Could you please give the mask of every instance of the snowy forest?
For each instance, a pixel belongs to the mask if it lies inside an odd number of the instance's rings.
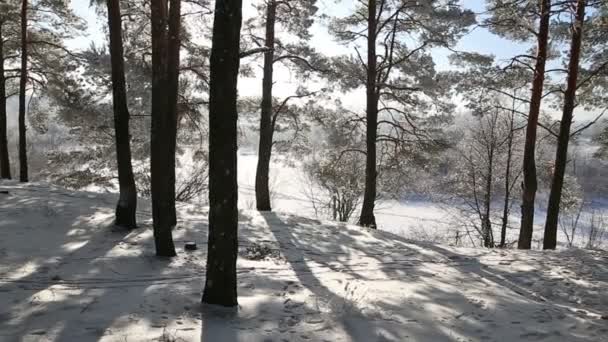
[[[0,0],[0,341],[606,341],[608,335],[608,0]]]

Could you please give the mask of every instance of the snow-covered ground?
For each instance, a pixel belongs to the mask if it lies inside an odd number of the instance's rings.
[[[141,227],[131,232],[112,227],[115,195],[67,191],[42,184],[19,185],[5,182],[0,186],[0,208],[0,341],[408,341],[605,341],[608,334],[608,252],[571,249],[554,252],[503,250],[464,249],[411,241],[387,232],[374,231],[287,214],[265,213],[243,210],[240,215],[239,312],[200,308],[199,304],[205,271],[207,209],[191,205],[179,205],[179,224],[174,233],[179,256],[169,260],[154,257],[149,204],[141,200],[138,215]],[[252,246],[269,247],[270,255],[262,260],[253,260]],[[183,243],[189,240],[197,241],[200,250],[185,253]]]
[[[461,214],[452,207],[427,200],[381,200],[376,203],[375,213],[378,229],[396,234],[410,239],[450,244],[454,243],[456,232],[458,230],[461,244],[470,245],[470,237],[466,235]],[[290,213],[308,217],[325,219],[323,216],[317,217],[310,200],[305,194],[309,191],[309,187],[301,170],[297,167],[279,162],[274,162],[271,167],[270,174],[270,186],[273,209],[280,212]],[[257,154],[241,152],[238,159],[239,207],[247,209],[255,209],[255,177],[257,161]],[[544,194],[538,194],[537,199],[534,236],[532,249],[541,249],[546,213],[546,205],[547,199]],[[510,245],[516,244],[519,234],[519,208],[516,204],[512,206],[506,241]],[[589,223],[589,215],[582,215],[575,239],[574,246],[584,246],[588,238],[587,234]],[[565,233],[560,229],[558,233],[558,245],[565,248],[567,241]],[[500,225],[498,221],[494,226],[495,241],[499,242],[500,230]],[[608,248],[608,234],[604,234],[602,243],[597,243],[604,248]],[[608,207],[604,202],[604,206],[599,212],[608,215]],[[359,209],[353,215],[351,221],[355,222],[358,217]],[[494,207],[502,210],[502,203],[496,203]],[[476,234],[472,232],[472,239],[478,239]]]
[[[384,201],[377,204],[375,212],[377,217],[377,221],[380,228],[400,235],[406,234],[412,229],[423,227],[431,231],[449,224],[448,213],[439,206],[431,203],[410,201],[408,202]],[[281,212],[292,213],[315,218],[315,213],[310,200],[306,195],[308,188],[303,174],[298,168],[277,162],[272,164],[270,175],[270,185],[273,208]],[[238,170],[239,192],[239,204],[241,208],[255,209],[255,179],[257,155],[251,154],[240,154],[238,160],[239,166]]]

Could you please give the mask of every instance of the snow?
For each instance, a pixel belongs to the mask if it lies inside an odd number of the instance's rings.
[[[427,202],[400,202],[392,200],[385,200],[376,204],[375,212],[379,227],[400,235],[415,226],[424,223],[426,227],[432,226],[436,227],[448,224],[448,214],[440,207]],[[307,185],[304,179],[305,177],[300,168],[284,164],[280,162],[275,162],[271,164],[269,180],[272,204],[277,211],[297,214],[314,218],[315,214],[309,199],[306,197]],[[239,191],[239,204],[241,208],[255,209],[255,178],[257,159],[257,155],[241,153],[238,158],[239,167],[238,171]]]
[[[0,341],[405,341],[605,341],[608,334],[608,252],[572,249],[552,252],[460,248],[417,242],[386,232],[376,231],[284,213],[261,213],[245,210],[240,212],[240,247],[238,265],[239,309],[231,310],[200,306],[201,289],[204,282],[207,222],[207,209],[188,204],[179,204],[179,223],[174,233],[179,255],[171,260],[154,257],[149,204],[141,199],[138,214],[140,228],[131,232],[111,226],[116,195],[68,191],[48,185],[3,182],[0,188],[0,213]],[[264,247],[274,252],[264,259],[252,258],[253,247]],[[195,241],[199,248],[191,253],[183,250],[185,241]]]
[[[469,245],[470,238],[466,235],[463,223],[469,224],[470,220],[462,218],[462,213],[450,205],[434,203],[429,200],[396,200],[384,199],[376,201],[375,212],[378,229],[412,239],[449,244],[454,242],[456,231],[459,231],[461,244]],[[324,219],[317,216],[306,194],[309,190],[300,167],[276,161],[271,165],[269,178],[272,207],[276,211]],[[255,209],[255,179],[257,156],[253,153],[241,152],[238,158],[239,208]],[[532,249],[542,249],[542,243],[548,198],[545,193],[539,193],[537,198]],[[506,241],[508,245],[515,245],[518,239],[520,218],[518,205],[512,205]],[[576,233],[576,245],[585,246],[590,223],[588,215],[584,214],[581,218],[579,228]],[[566,247],[567,239],[563,231],[558,228],[558,246]],[[495,241],[500,239],[500,222],[495,222],[494,229]],[[598,203],[598,211],[608,215],[608,205]],[[608,233],[600,244],[604,247],[608,247]],[[350,221],[357,221],[359,209],[352,216]],[[503,203],[494,203],[493,207],[502,210]],[[472,233],[475,239],[477,233]]]

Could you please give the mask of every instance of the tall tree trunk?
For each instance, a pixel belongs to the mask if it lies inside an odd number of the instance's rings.
[[[378,106],[378,95],[376,87],[377,79],[376,54],[376,34],[377,26],[376,17],[377,7],[376,0],[368,0],[368,7],[367,68],[366,99],[366,157],[365,186],[361,214],[359,220],[359,225],[376,228],[376,224],[374,212],[374,208],[376,196],[376,152],[377,130]]]
[[[167,0],[151,0],[152,49],[152,89],[151,132],[151,183],[154,236],[157,255],[171,257],[176,255],[172,234],[174,212],[174,198],[171,188],[171,171],[172,159],[170,142],[172,126],[172,121],[170,117],[168,95],[169,91],[167,69],[168,64],[167,7]]]
[[[26,96],[27,74],[27,60],[28,56],[27,35],[27,0],[22,0],[21,19],[21,68],[19,94],[19,114],[18,118],[19,132],[19,150],[20,172],[20,182],[28,182],[27,148],[26,143],[26,124],[25,120],[26,110]]]
[[[0,178],[5,179],[11,179],[10,167],[10,163],[8,151],[7,126],[7,114],[6,110],[7,106],[6,89],[6,81],[4,71],[4,55],[3,26],[0,22]]]
[[[551,0],[541,0],[540,5],[540,21],[538,35],[538,41],[535,70],[526,132],[523,163],[523,183],[522,187],[521,224],[518,245],[518,249],[530,249],[533,235],[534,213],[535,199],[537,187],[537,180],[535,158],[537,127],[543,92],[549,30],[551,5]]]
[[[260,129],[259,148],[255,187],[257,211],[271,211],[269,184],[269,172],[272,148],[272,144],[274,129],[271,118],[273,113],[272,103],[273,101],[272,93],[273,83],[273,69],[275,38],[276,4],[275,0],[269,0],[267,7],[265,42],[266,47],[270,49],[264,54],[264,62],[261,109]]]
[[[119,0],[107,0],[108,21],[112,70],[113,102],[116,148],[118,174],[120,194],[116,208],[115,221],[116,225],[128,228],[136,228],[137,192],[132,168],[129,127],[129,114],[127,100],[122,38],[121,13]]]
[[[491,198],[493,181],[492,180],[493,175],[494,157],[494,147],[490,145],[488,155],[489,159],[488,160],[485,189],[484,204],[484,220],[483,224],[484,228],[484,247],[489,248],[494,248],[494,243],[491,219],[490,217],[491,213]],[[491,138],[490,144],[494,144],[494,132]],[[492,131],[493,133],[494,128],[495,127],[491,127]]]
[[[168,159],[170,164],[169,171],[169,190],[171,194],[171,207],[170,211],[171,217],[171,226],[175,227],[177,223],[176,206],[175,200],[176,194],[175,186],[176,178],[176,164],[175,160],[177,140],[178,107],[179,81],[180,53],[181,42],[180,38],[181,26],[181,0],[170,0],[170,7],[168,29],[168,73],[167,77],[168,85],[168,102],[167,113],[169,125],[169,131],[167,136],[169,149]]]
[[[558,223],[562,190],[568,155],[568,147],[575,103],[580,57],[586,2],[585,0],[577,0],[577,5],[575,21],[572,26],[572,36],[568,71],[567,88],[564,95],[564,104],[556,154],[555,165],[548,205],[543,245],[543,249],[555,249],[557,242],[557,227]]]
[[[508,222],[509,214],[511,190],[511,169],[513,149],[514,125],[514,110],[513,110],[509,119],[509,134],[507,138],[507,155],[505,175],[505,193],[502,217],[501,235],[500,242],[500,248],[504,248],[506,244],[506,234]]]
[[[216,0],[210,64],[209,140],[209,234],[206,279],[202,302],[232,307],[237,305],[237,288],[236,265],[238,246],[238,195],[237,172],[237,81],[239,68],[240,34],[242,15],[242,0]]]

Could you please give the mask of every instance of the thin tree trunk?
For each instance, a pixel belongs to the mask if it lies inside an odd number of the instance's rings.
[[[175,249],[172,237],[174,200],[170,187],[170,176],[171,158],[175,158],[171,154],[170,140],[172,127],[170,116],[167,96],[169,92],[167,74],[168,53],[167,24],[167,0],[151,0],[152,47],[152,90],[151,137],[151,174],[152,208],[155,244],[157,256],[164,256],[171,257],[176,255]]]
[[[117,162],[120,196],[116,207],[115,224],[128,228],[136,228],[137,192],[132,168],[130,143],[129,122],[130,117],[128,111],[124,65],[120,2],[119,0],[107,0],[109,34],[110,38],[110,49],[112,69],[113,101],[114,118],[116,145]]]
[[[537,187],[537,179],[535,157],[536,142],[538,118],[539,118],[544,82],[550,19],[551,0],[541,0],[540,5],[540,21],[538,35],[538,43],[535,69],[526,134],[523,163],[523,184],[521,212],[522,211],[520,233],[518,243],[518,249],[530,249],[533,235],[534,213],[535,200]]]
[[[586,2],[585,0],[578,0],[577,5],[575,21],[572,28],[572,38],[570,52],[570,58],[568,70],[567,88],[564,97],[564,104],[558,139],[558,144],[556,152],[555,167],[549,199],[543,245],[543,249],[555,249],[557,242],[557,227],[559,218],[560,204],[564,178],[567,162],[570,133],[574,110],[579,69],[580,57]]]
[[[490,146],[488,163],[487,170],[484,201],[484,223],[483,221],[484,229],[484,247],[489,248],[493,248],[494,244],[492,230],[492,226],[490,217],[491,211],[491,201],[493,169],[494,155],[494,147]],[[494,144],[495,137],[493,136],[489,139],[491,139],[490,144]],[[495,129],[492,127],[492,131]]]
[[[332,217],[334,221],[338,218],[338,209],[336,195],[333,195],[332,198]]]
[[[376,0],[369,0],[368,7],[367,70],[366,97],[366,157],[365,186],[361,214],[359,220],[359,225],[376,228],[376,224],[374,212],[374,208],[376,196],[376,178],[377,174],[376,167],[377,117],[378,119],[378,96],[376,88],[377,77],[376,56],[376,29],[377,25],[376,18],[377,7]]]
[[[202,302],[232,307],[237,305],[237,287],[236,264],[238,248],[238,196],[237,173],[237,83],[239,67],[240,34],[242,15],[242,0],[216,1],[210,64],[209,140],[209,234],[206,279]]]
[[[509,135],[507,138],[507,155],[505,175],[505,193],[503,209],[502,220],[501,233],[500,248],[504,248],[506,243],[506,232],[508,223],[510,203],[511,189],[511,169],[513,149],[514,123],[514,111],[512,111],[509,121]]]
[[[269,184],[269,172],[272,148],[272,144],[274,129],[271,118],[273,109],[272,106],[273,70],[275,37],[276,3],[274,0],[270,0],[267,6],[266,29],[265,46],[270,49],[264,54],[264,64],[262,93],[259,146],[258,159],[255,187],[257,211],[271,211]]]
[[[25,120],[26,110],[26,96],[27,74],[27,60],[28,56],[27,35],[27,0],[22,0],[21,19],[21,68],[19,94],[19,114],[18,118],[19,134],[19,150],[20,172],[20,182],[28,182],[27,148],[26,143],[26,124]]]
[[[10,166],[10,161],[8,151],[7,126],[7,115],[6,108],[7,110],[6,85],[6,81],[4,71],[4,55],[3,26],[0,22],[0,178],[5,179],[11,179]]]

